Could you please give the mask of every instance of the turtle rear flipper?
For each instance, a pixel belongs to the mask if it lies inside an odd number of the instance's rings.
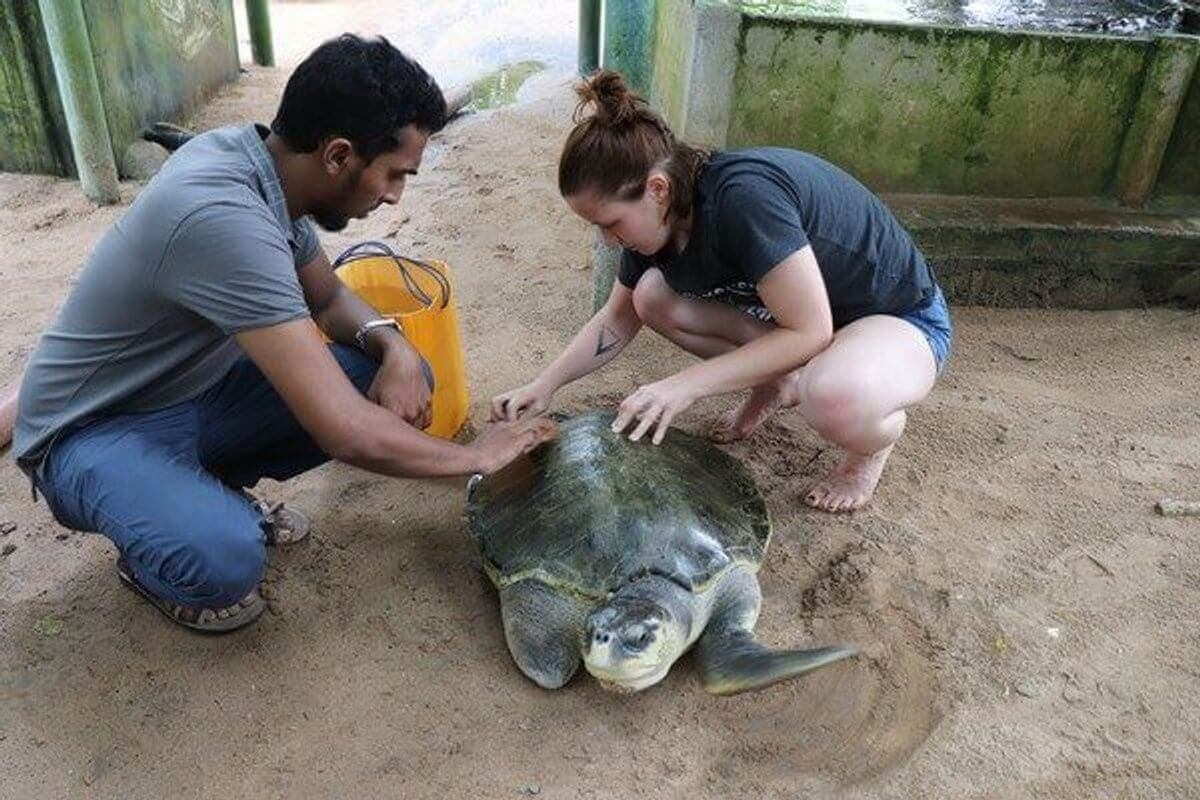
[[[147,128],[142,130],[140,135],[144,139],[159,144],[167,150],[172,153],[195,136],[194,132],[167,122],[156,122]]]
[[[705,689],[712,694],[729,695],[763,688],[783,680],[801,675],[831,663],[856,655],[857,651],[852,647],[837,646],[803,650],[772,650],[757,643],[752,632],[744,630],[726,630],[707,633],[698,642],[697,653]]]

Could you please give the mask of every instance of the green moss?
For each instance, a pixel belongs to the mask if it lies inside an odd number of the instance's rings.
[[[89,0],[84,6],[100,86],[115,153],[121,153],[147,123],[163,119],[174,119],[205,99],[214,88],[236,78],[238,65],[232,8],[228,0],[197,0],[183,4],[146,3],[142,0]]]
[[[0,0],[0,170],[70,175],[73,171],[73,158],[44,34],[38,4],[12,0]]]
[[[114,152],[121,153],[147,122],[175,118],[203,100],[216,87],[237,77],[238,61],[230,0],[196,0],[186,3],[146,3],[142,0],[88,0],[83,6],[92,52],[72,56],[93,59]],[[67,174],[74,172],[65,119],[36,0],[0,0],[0,169]]]
[[[1189,90],[1175,124],[1173,135],[1164,157],[1156,192],[1161,196],[1180,195],[1200,196],[1200,67],[1194,72]]]
[[[1140,79],[1145,42],[818,20],[783,20],[747,16],[742,24],[729,145],[779,144],[817,152],[850,169],[876,189],[1018,196],[1099,194],[1106,188]]]
[[[651,94],[657,108],[674,128],[681,130],[685,104],[685,89],[692,56],[692,45],[691,36],[694,24],[694,15],[689,0],[660,0],[656,3],[655,38],[651,62],[653,66],[650,78]]]
[[[475,111],[489,109],[513,103],[520,88],[529,77],[545,69],[543,62],[530,60],[505,65],[493,72],[488,74],[472,83],[470,89],[471,99],[464,108]]]

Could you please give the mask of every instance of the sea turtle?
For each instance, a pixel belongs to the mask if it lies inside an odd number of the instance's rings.
[[[703,684],[713,694],[730,694],[760,688],[855,654],[851,647],[827,647],[809,650],[770,650],[755,642],[753,631],[762,599],[756,575],[769,541],[770,522],[763,499],[744,465],[706,441],[673,429],[658,446],[611,432],[612,413],[590,412],[561,421],[559,436],[488,477],[471,481],[467,506],[469,532],[480,549],[485,570],[498,588],[508,648],[522,672],[543,688],[563,686],[583,663],[605,688],[631,693],[660,682],[676,659],[696,643]]]

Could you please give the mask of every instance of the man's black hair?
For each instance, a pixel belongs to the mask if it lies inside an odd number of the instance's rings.
[[[415,61],[406,56],[382,37],[367,40],[352,34],[344,34],[321,44],[296,69],[288,81],[271,130],[297,152],[313,152],[329,137],[341,136],[351,141],[357,154],[368,161],[399,146],[398,132],[410,123],[428,133],[438,132],[446,122],[446,103],[435,80]]]

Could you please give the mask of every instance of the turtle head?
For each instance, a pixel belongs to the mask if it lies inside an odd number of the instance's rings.
[[[587,620],[582,653],[586,668],[607,689],[624,693],[640,691],[660,681],[687,646],[691,618],[686,606],[669,602],[669,598],[649,596],[644,592],[622,593],[612,597],[608,604],[594,611]]]

